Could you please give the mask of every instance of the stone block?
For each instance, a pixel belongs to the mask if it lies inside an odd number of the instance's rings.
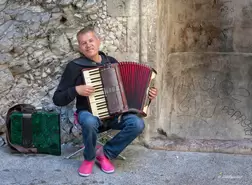
[[[236,9],[238,12],[236,2],[232,1],[227,1],[223,0],[215,1],[207,1],[203,0],[193,1],[183,1],[179,0],[181,1],[170,1],[170,12],[171,20],[175,22],[191,22],[195,20],[200,21],[216,21],[218,20],[221,24],[223,26],[229,26],[233,24],[234,19],[236,16]]]
[[[138,16],[139,14],[139,1],[137,0],[107,0],[107,14],[113,17],[130,16]]]
[[[252,55],[246,54],[209,53],[208,53],[178,53],[170,55],[168,61],[164,61],[163,65],[159,65],[158,71],[162,76],[162,80],[159,84],[160,91],[158,105],[159,113],[159,127],[164,129],[169,134],[176,135],[183,138],[194,139],[220,139],[231,140],[248,138],[252,138],[252,115],[251,110],[252,102],[251,98],[252,88],[252,63],[251,65]]]
[[[194,2],[186,1],[176,1],[162,2],[159,6],[159,14],[158,21],[160,29],[159,32],[161,38],[164,32],[169,33],[168,37],[165,37],[168,43],[168,47],[170,52],[178,52],[201,51],[222,51],[224,52],[229,51],[233,51],[233,33],[235,22],[237,18],[237,13],[240,9],[234,1],[199,1]]]
[[[241,25],[241,27],[252,27],[252,2],[248,2],[250,3],[246,3],[240,4],[240,10],[237,17],[237,23],[238,21]]]
[[[234,51],[238,52],[251,53],[252,49],[252,26],[250,27],[244,27],[236,26],[234,30],[233,39],[233,45]]]
[[[225,28],[220,27],[217,22],[202,22],[194,21],[192,22],[187,22],[186,24],[182,23],[174,22],[170,22],[169,27],[165,27],[170,30],[166,32],[170,33],[166,39],[168,43],[168,47],[170,52],[181,52],[200,51],[204,52],[205,51],[213,51],[218,52],[223,51],[221,52],[233,51],[233,35],[234,29],[233,27]]]

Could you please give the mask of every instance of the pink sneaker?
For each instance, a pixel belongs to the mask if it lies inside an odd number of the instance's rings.
[[[92,172],[93,167],[94,163],[94,161],[90,161],[84,160],[78,170],[79,175],[81,176],[85,176],[85,177],[90,175]]]
[[[115,169],[113,165],[109,159],[104,155],[103,151],[103,147],[102,147],[98,149],[96,153],[96,158],[98,163],[99,163],[102,170],[103,171],[106,173],[112,173],[116,170]]]

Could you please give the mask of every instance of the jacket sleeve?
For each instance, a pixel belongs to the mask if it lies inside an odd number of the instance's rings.
[[[72,70],[71,71],[70,63],[68,63],[63,73],[59,84],[53,96],[53,101],[55,105],[59,106],[63,106],[67,105],[73,101],[77,95],[77,92],[75,88],[75,82],[78,75],[79,74]]]

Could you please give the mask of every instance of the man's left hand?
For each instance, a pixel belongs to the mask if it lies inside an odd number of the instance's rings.
[[[157,95],[157,88],[153,87],[151,88],[150,89],[148,95],[149,93],[149,99],[153,100]]]

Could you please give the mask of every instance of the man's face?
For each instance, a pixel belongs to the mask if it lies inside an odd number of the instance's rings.
[[[100,41],[95,34],[96,33],[89,31],[91,32],[83,33],[85,34],[80,34],[78,37],[79,51],[87,57],[91,59],[92,59],[99,54],[98,53],[100,45]]]

